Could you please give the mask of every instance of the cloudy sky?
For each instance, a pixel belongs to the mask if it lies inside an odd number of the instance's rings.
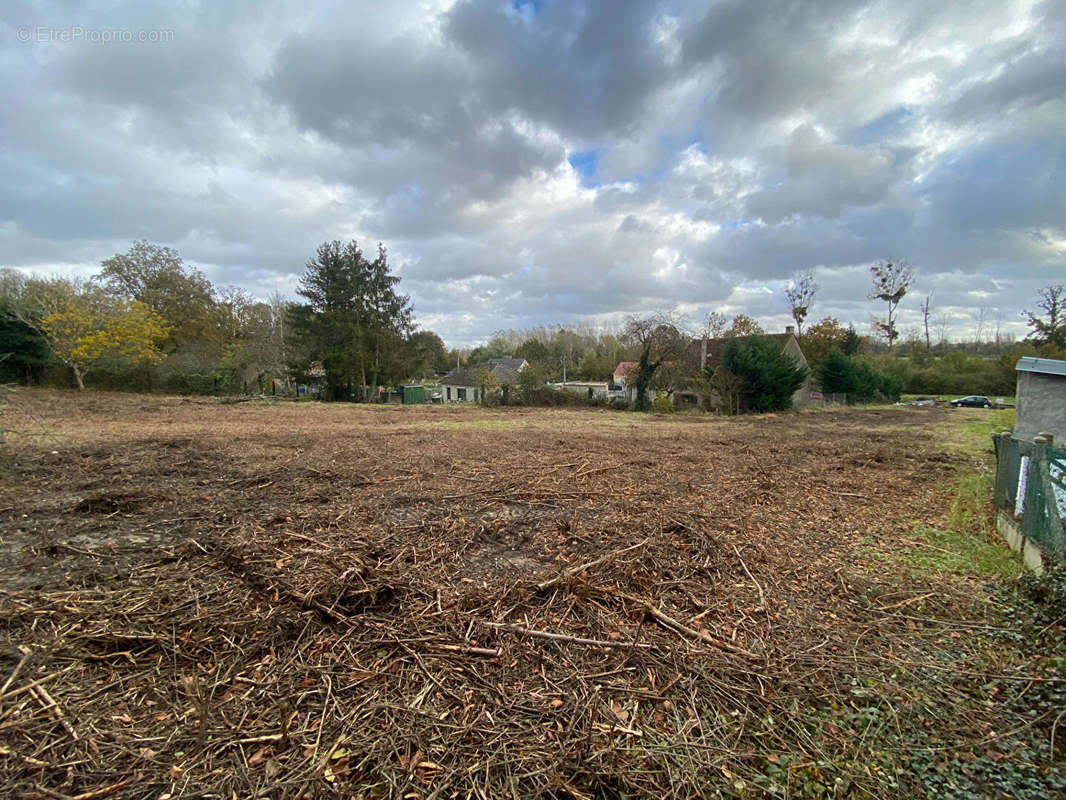
[[[948,319],[956,336],[972,336],[978,317],[1024,336],[1019,313],[1044,285],[1066,281],[1066,0],[1031,3],[988,0],[622,2],[618,0],[446,0],[309,3],[305,0],[110,0],[95,2],[6,0],[0,7],[0,166],[0,265],[41,273],[92,273],[101,260],[142,238],[174,247],[219,285],[240,285],[263,297],[278,288],[289,294],[318,242],[355,238],[369,251],[382,241],[422,324],[456,347],[476,343],[500,329],[579,321],[610,325],[628,314],[670,308],[695,322],[711,310],[748,313],[774,329],[788,321],[783,289],[794,272],[812,268],[821,287],[814,312],[865,328],[876,305],[866,299],[872,261],[904,257],[917,273],[914,291],[903,302],[902,328],[918,324],[918,295],[932,292],[933,316]]]

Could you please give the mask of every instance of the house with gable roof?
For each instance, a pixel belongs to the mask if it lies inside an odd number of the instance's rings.
[[[808,372],[803,384],[793,393],[792,400],[793,407],[802,407],[810,402],[811,384],[811,376],[808,362],[800,345],[794,326],[788,325],[783,333],[760,335],[779,344],[782,351],[788,354],[799,365],[807,368]],[[691,347],[698,355],[698,365],[701,370],[714,369],[719,365],[721,356],[729,337],[712,338],[704,337],[693,340]],[[676,405],[716,405],[721,399],[716,397],[702,397],[699,391],[692,389],[674,392],[674,401]],[[750,337],[734,337],[743,340]]]
[[[441,379],[442,402],[447,403],[475,403],[481,400],[478,377],[487,370],[498,387],[517,387],[519,373],[528,366],[526,360],[521,358],[493,358],[484,364],[456,368]]]
[[[631,361],[623,361],[618,364],[614,371],[612,378],[613,385],[624,389],[627,383],[629,375],[638,367],[638,363]]]

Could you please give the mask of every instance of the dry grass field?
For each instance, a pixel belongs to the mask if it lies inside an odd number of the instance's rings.
[[[753,418],[657,417],[602,411],[324,405],[18,390],[0,412],[6,435],[0,505],[0,782],[3,797],[95,798],[808,797],[1031,796],[1060,792],[1064,751],[1062,621],[1048,625],[1016,577],[1013,556],[981,531],[947,530],[958,475],[986,467],[959,443],[981,412],[920,408],[827,411]]]

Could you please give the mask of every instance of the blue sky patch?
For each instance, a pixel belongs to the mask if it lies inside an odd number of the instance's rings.
[[[512,9],[522,14],[536,14],[541,10],[546,0],[512,0],[511,5]]]
[[[592,180],[595,174],[602,153],[602,149],[592,149],[583,151],[574,151],[568,157],[568,161],[573,168],[578,172],[582,179],[582,184],[586,186],[591,186],[596,184]]]
[[[854,130],[848,138],[856,145],[865,145],[890,139],[900,135],[913,118],[913,113],[903,105],[865,125]]]

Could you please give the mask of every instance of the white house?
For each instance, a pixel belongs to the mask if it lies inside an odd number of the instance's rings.
[[[518,375],[527,365],[526,359],[516,358],[496,358],[489,360],[487,364],[465,368],[457,368],[441,379],[442,399],[444,403],[478,402],[481,398],[478,386],[478,376],[487,369],[497,387],[516,386]]]
[[[444,403],[463,402],[476,402],[478,398],[478,391],[476,377],[473,372],[462,368],[457,368],[441,379],[442,398]]]

